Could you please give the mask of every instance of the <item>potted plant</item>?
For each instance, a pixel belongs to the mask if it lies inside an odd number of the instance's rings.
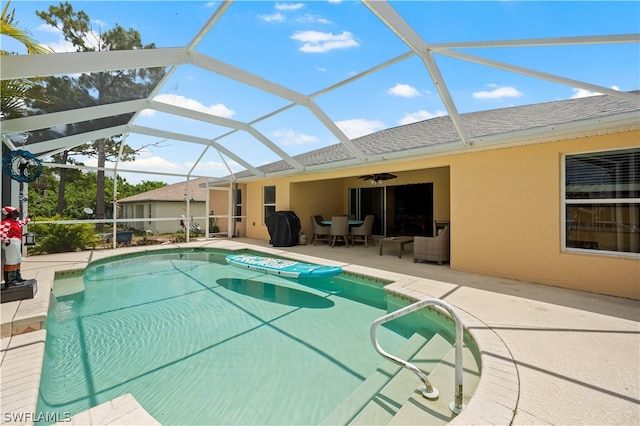
[[[214,215],[214,211],[211,211],[209,221],[209,232],[212,233],[217,233],[219,232],[219,228],[217,224],[217,218],[213,217]]]

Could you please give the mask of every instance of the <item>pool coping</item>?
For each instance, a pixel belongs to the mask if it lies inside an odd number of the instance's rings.
[[[74,253],[76,258],[69,261],[68,254],[50,255],[53,260],[37,270],[35,278],[38,282],[38,292],[33,299],[11,302],[2,304],[2,337],[0,345],[0,362],[2,389],[0,404],[2,411],[2,424],[33,424],[36,409],[46,337],[45,325],[52,285],[57,273],[74,273],[82,270],[91,262],[107,258],[168,249],[209,248],[237,251],[242,250],[251,250],[310,263],[342,266],[344,271],[348,273],[373,277],[392,282],[384,287],[394,295],[412,301],[435,297],[441,293],[443,282],[435,280],[396,273],[289,252],[284,249],[257,246],[247,243],[224,239],[155,246],[130,247],[110,250]],[[520,384],[515,361],[502,339],[486,324],[474,316],[454,305],[468,332],[476,342],[480,353],[482,372],[477,388],[461,413],[448,423],[452,425],[495,424],[511,424],[517,410]],[[108,418],[122,420],[120,410],[132,410],[131,404],[102,404],[100,412],[115,410]],[[151,416],[138,404],[133,418],[143,419]],[[88,418],[85,411],[71,418],[72,423]],[[420,409],[413,406],[408,408],[419,417]]]

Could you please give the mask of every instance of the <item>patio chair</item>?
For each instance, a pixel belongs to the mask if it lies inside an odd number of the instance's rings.
[[[193,224],[189,226],[189,230],[191,234],[193,234],[197,236],[200,235],[204,235],[204,230],[202,230],[199,224]]]
[[[366,215],[365,219],[363,224],[359,226],[355,226],[351,228],[351,240],[354,245],[356,242],[360,242],[364,243],[365,247],[368,247],[368,242],[370,237],[372,237],[372,229],[375,218],[375,215]],[[372,245],[376,246],[375,245],[375,241],[371,238]]]
[[[336,239],[341,237],[345,242],[348,249],[349,245],[349,240],[350,234],[348,220],[348,216],[333,216],[330,228],[329,235],[332,237],[331,246],[333,248],[335,244]]]
[[[329,243],[329,232],[330,228],[321,224],[322,216],[315,215],[317,216],[309,216],[312,224],[313,236],[313,241],[314,246],[317,245],[317,240],[323,240]]]
[[[445,226],[442,230],[440,234],[434,237],[415,236],[413,244],[414,256],[413,254],[414,263],[420,260],[433,261],[441,265],[450,259],[450,254],[449,250],[450,246],[449,235],[449,226]]]

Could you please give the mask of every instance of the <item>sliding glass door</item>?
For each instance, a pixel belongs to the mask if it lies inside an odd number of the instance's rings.
[[[373,234],[385,236],[412,236],[416,235],[433,236],[433,183],[422,183],[420,184],[412,184],[392,186],[377,186],[361,188],[350,188],[349,193],[349,214],[362,221],[366,215],[372,214],[376,217],[373,227]]]
[[[364,220],[366,215],[373,214],[375,218],[372,231],[373,235],[385,235],[386,224],[385,211],[385,187],[375,187],[367,188],[351,188],[349,194],[350,194],[349,203],[349,214],[354,216],[358,219]]]

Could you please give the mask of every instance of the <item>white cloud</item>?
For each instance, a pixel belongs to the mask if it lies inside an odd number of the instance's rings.
[[[151,156],[146,158],[142,157],[136,158],[136,160],[130,163],[124,162],[119,165],[123,168],[130,168],[134,167],[139,169],[164,171],[174,173],[178,170],[184,170],[179,164],[177,164],[159,156]]]
[[[285,16],[280,13],[273,13],[275,14],[267,15],[260,15],[259,18],[264,21],[267,22],[284,22],[285,20]]]
[[[278,10],[298,10],[306,6],[302,3],[276,3],[275,8]]]
[[[393,95],[403,97],[408,97],[406,98],[412,97],[419,96],[419,91],[410,85],[397,83],[394,87],[389,89],[387,93]]]
[[[385,124],[380,121],[376,120],[354,119],[349,120],[345,120],[336,122],[336,125],[351,139],[366,135],[383,129]]]
[[[592,92],[585,89],[575,88],[572,89],[573,93],[573,95],[569,98],[573,99],[589,97],[593,96],[600,95],[600,93]]]
[[[185,172],[189,169],[180,166],[180,164],[174,163],[158,156],[151,156],[147,157],[143,156],[136,157],[136,161],[123,161],[118,163],[119,172],[123,172],[123,169],[142,170],[151,170],[159,172],[176,173]],[[89,157],[82,161],[87,167],[97,167],[97,159]],[[115,162],[105,162],[105,167],[110,168],[115,167]]]
[[[481,91],[473,93],[473,97],[477,99],[495,99],[507,97],[518,97],[523,95],[516,89],[512,87],[506,87],[499,87],[493,90],[489,91]]]
[[[588,97],[601,95],[601,93],[589,91],[589,90],[578,88],[572,88],[573,94],[570,98],[572,99]],[[621,90],[615,85],[610,88],[617,91]]]
[[[100,29],[105,28],[109,25],[106,22],[99,19],[95,19],[91,22],[93,22],[94,26],[100,28]]]
[[[45,24],[40,24],[37,29],[40,32],[51,34],[55,40],[55,41],[46,42],[45,45],[57,53],[76,52],[76,49],[71,43],[64,39],[64,35],[61,30],[49,25]],[[48,38],[52,36],[44,36]]]
[[[68,53],[77,51],[76,47],[70,42],[65,39],[62,31],[56,27],[43,23],[37,27],[37,31],[47,34],[49,34],[44,37],[48,38],[52,37],[56,40],[44,43],[48,47],[57,53]],[[100,20],[92,20],[93,28],[97,28],[98,30],[89,31],[84,39],[84,44],[93,48],[99,51],[100,34],[102,30],[100,30],[108,25],[105,22]]]
[[[397,122],[401,125],[404,125],[433,118],[446,115],[446,111],[436,111],[434,114],[424,110],[420,110],[412,113],[408,113],[401,119]]]
[[[325,18],[314,15],[308,14],[306,14],[296,19],[298,20],[296,21],[306,24],[329,24],[332,22],[331,21]]]
[[[182,107],[221,117],[230,118],[236,113],[223,104],[215,104],[207,106],[204,105],[198,101],[174,94],[162,94],[155,97],[154,100],[159,102]],[[145,112],[145,115],[152,115]]]
[[[194,170],[197,174],[198,171],[214,174],[219,173],[228,173],[228,169],[223,162],[209,161],[204,162],[200,162]],[[192,162],[185,162],[184,164],[186,169],[189,170],[196,164]]]
[[[66,124],[59,124],[48,128],[53,132],[57,133],[60,135],[66,135],[67,133],[67,128]]]
[[[195,163],[190,161],[178,162],[173,162],[167,159],[157,155],[151,155],[147,152],[143,152],[135,161],[129,162],[120,162],[118,166],[120,170],[119,173],[126,173],[125,169],[140,170],[152,170],[160,173],[165,172],[172,174],[181,173],[185,174],[192,169]],[[228,173],[228,169],[223,162],[208,161],[199,163],[195,170],[196,172],[206,170],[207,173],[224,175]],[[128,173],[127,180],[132,183],[132,179],[137,182],[144,180],[149,180],[151,175],[151,180],[169,181],[176,178],[160,175],[154,175],[138,174]],[[97,159],[90,158],[84,163],[90,166],[97,167]],[[228,162],[232,168],[238,168],[238,164],[233,161]],[[107,163],[105,167],[113,167],[114,163]],[[179,182],[185,180],[184,178],[178,178]]]
[[[49,33],[58,34],[62,35],[62,31],[53,26],[43,23],[37,26],[37,31],[45,33]]]
[[[321,53],[336,49],[355,47],[359,46],[359,44],[354,38],[352,33],[345,31],[340,34],[336,35],[332,33],[327,33],[315,31],[296,32],[291,38],[301,42],[302,44],[300,51],[308,53]]]
[[[281,130],[275,131],[271,133],[271,137],[278,140],[279,144],[284,146],[291,145],[306,145],[315,143],[319,140],[314,136],[308,135],[300,133],[297,133],[291,129]]]

